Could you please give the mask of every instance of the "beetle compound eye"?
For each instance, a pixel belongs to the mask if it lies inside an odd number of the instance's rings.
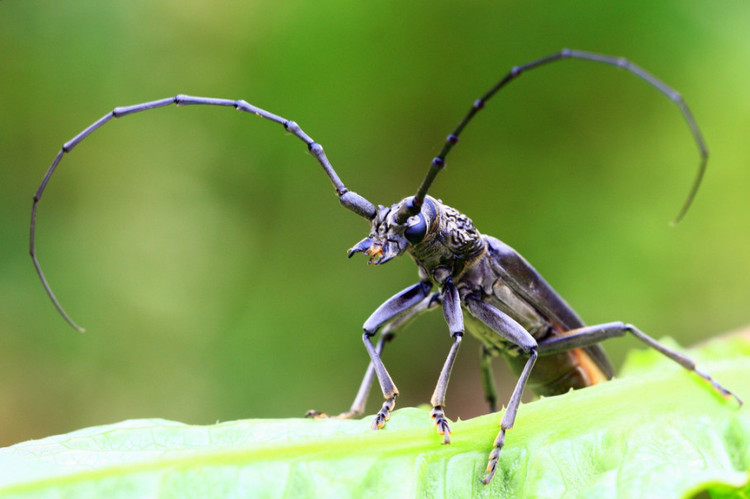
[[[422,214],[420,214],[410,218],[404,235],[411,244],[417,244],[422,241],[426,234],[426,223]]]

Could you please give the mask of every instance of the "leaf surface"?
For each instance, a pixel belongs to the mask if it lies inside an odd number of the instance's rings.
[[[622,377],[593,387],[521,405],[515,428],[508,433],[496,476],[488,487],[480,482],[491,446],[498,429],[498,413],[453,423],[452,445],[444,445],[432,426],[428,409],[408,408],[395,411],[384,430],[370,431],[370,420],[310,420],[306,419],[244,420],[201,426],[155,419],[126,421],[27,442],[0,449],[0,497],[26,498],[89,497],[125,498],[344,497],[457,497],[614,498],[749,497],[748,474],[750,467],[750,408],[723,399],[704,381],[651,351],[637,352],[629,358]],[[691,352],[705,371],[750,402],[750,342],[740,337],[712,343]]]

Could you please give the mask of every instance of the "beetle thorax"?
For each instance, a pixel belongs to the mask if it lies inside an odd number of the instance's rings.
[[[437,282],[442,282],[444,273],[449,272],[454,278],[462,272],[468,263],[480,255],[484,250],[485,246],[481,236],[470,218],[452,207],[443,204],[438,200],[428,197],[425,204],[431,204],[433,218],[430,222],[428,233],[420,243],[412,246],[408,250],[418,265]]]

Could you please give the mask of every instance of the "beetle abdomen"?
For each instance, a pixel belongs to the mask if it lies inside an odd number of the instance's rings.
[[[536,394],[542,396],[551,396],[565,393],[572,389],[578,389],[594,385],[607,380],[611,377],[606,373],[601,368],[584,349],[574,349],[569,351],[547,356],[539,357],[532,372],[527,386]],[[514,373],[520,373],[525,362],[524,358],[514,358],[504,355]]]
[[[572,389],[578,389],[597,384],[611,378],[612,375],[608,361],[603,357],[606,365],[602,366],[600,359],[591,356],[586,349],[579,348],[568,351],[539,357],[531,373],[527,386],[535,393],[542,396],[550,396],[565,393]],[[504,341],[499,334],[493,331],[466,311],[465,316],[465,325],[468,332],[477,338],[492,352],[497,355],[502,355],[515,375],[520,375],[528,357],[522,353],[518,347]]]

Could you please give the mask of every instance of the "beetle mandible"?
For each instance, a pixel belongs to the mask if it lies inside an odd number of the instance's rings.
[[[742,401],[684,355],[662,345],[629,323],[617,322],[588,326],[520,254],[496,238],[480,234],[467,216],[427,194],[435,178],[444,169],[446,157],[469,122],[499,90],[526,71],[560,60],[577,59],[619,67],[648,82],[678,106],[701,153],[699,170],[689,194],[674,222],[682,219],[699,189],[709,153],[697,124],[681,95],[646,71],[625,59],[576,50],[567,49],[513,68],[475,103],[446,140],[414,196],[408,197],[391,206],[375,206],[366,199],[345,187],[320,146],[295,123],[243,101],[181,95],[112,110],[62,146],[33,197],[30,230],[30,255],[47,294],[61,315],[73,327],[82,331],[61,306],[44,276],[36,255],[35,234],[37,207],[47,184],[65,154],[109,120],[171,104],[228,106],[278,123],[304,142],[330,179],[343,206],[368,220],[371,226],[369,235],[349,250],[349,258],[360,251],[369,257],[369,263],[380,265],[407,252],[419,267],[419,282],[388,299],[364,323],[363,341],[371,360],[351,408],[337,417],[348,418],[362,415],[372,382],[377,377],[385,399],[372,424],[373,430],[383,427],[389,418],[399,392],[380,358],[384,347],[401,326],[423,312],[441,306],[453,341],[431,399],[432,417],[445,443],[449,443],[451,430],[444,412],[449,376],[466,330],[481,342],[483,385],[490,411],[495,412],[497,398],[492,380],[491,359],[502,354],[519,377],[503,415],[482,482],[488,484],[494,475],[507,430],[513,427],[524,388],[528,386],[538,395],[554,395],[603,382],[613,377],[613,369],[599,342],[628,333],[704,379],[725,397]],[[323,413],[309,410],[308,417],[326,417]],[[372,339],[380,330],[380,339],[374,346]]]

